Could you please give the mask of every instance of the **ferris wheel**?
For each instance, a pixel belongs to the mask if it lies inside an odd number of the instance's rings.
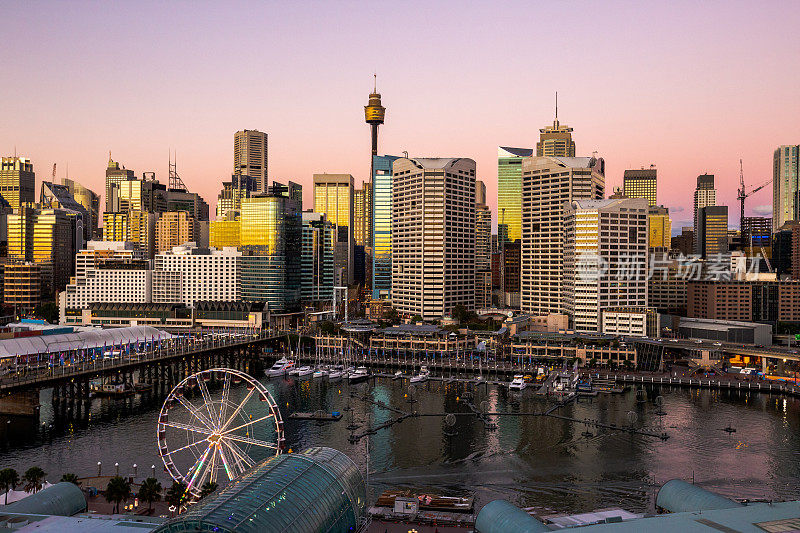
[[[204,483],[233,479],[267,456],[280,454],[284,441],[283,422],[277,405],[265,386],[246,373],[227,368],[214,368],[193,374],[182,380],[168,395],[162,407],[157,423],[157,437],[159,452],[167,471],[174,480],[187,485],[187,493],[199,498]]]

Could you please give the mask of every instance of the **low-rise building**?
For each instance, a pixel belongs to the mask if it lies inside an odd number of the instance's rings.
[[[655,337],[659,337],[658,316],[654,309],[650,308],[611,308],[601,310],[602,328],[602,333],[610,335],[621,336]]]

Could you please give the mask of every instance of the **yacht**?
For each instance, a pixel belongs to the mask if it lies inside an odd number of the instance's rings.
[[[410,383],[418,383],[427,381],[429,376],[429,371],[426,366],[422,366],[419,373],[416,374],[410,378]]]
[[[313,375],[314,371],[313,367],[307,366],[303,366],[298,368],[294,371],[296,376],[301,377],[305,377]],[[292,375],[291,371],[289,375]]]
[[[295,365],[294,361],[287,359],[286,357],[282,357],[282,358],[275,362],[273,366],[267,371],[267,375],[271,377],[274,376],[281,376],[286,374],[294,369]]]
[[[324,378],[328,376],[329,372],[327,368],[322,367],[318,367],[314,372],[313,374],[313,378],[316,379]]]
[[[525,389],[527,385],[524,379],[524,375],[514,375],[514,379],[510,382],[509,387],[510,390],[518,390],[520,391]]]
[[[342,379],[344,372],[344,368],[340,365],[331,367],[329,371],[327,376],[329,381],[337,381]]]
[[[370,375],[366,367],[358,367],[355,371],[349,374],[348,377],[349,383],[358,383],[367,380],[370,376]]]

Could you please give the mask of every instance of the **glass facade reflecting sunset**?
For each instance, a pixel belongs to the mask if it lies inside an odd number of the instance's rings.
[[[392,208],[392,164],[399,157],[395,156],[383,155],[385,156],[373,156],[373,162],[372,191],[373,195],[371,220],[372,224],[372,242],[373,252],[372,275],[372,299],[387,299],[391,296],[392,257],[391,232]]]

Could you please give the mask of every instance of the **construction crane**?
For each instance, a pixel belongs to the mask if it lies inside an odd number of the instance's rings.
[[[751,254],[752,254],[752,243],[750,240],[751,236],[746,235],[744,223],[745,213],[745,200],[755,193],[763,189],[772,182],[772,178],[748,192],[746,191],[743,174],[742,160],[740,158],[740,186],[737,197],[740,203],[740,230],[742,247],[744,247],[746,243],[750,242]]]

